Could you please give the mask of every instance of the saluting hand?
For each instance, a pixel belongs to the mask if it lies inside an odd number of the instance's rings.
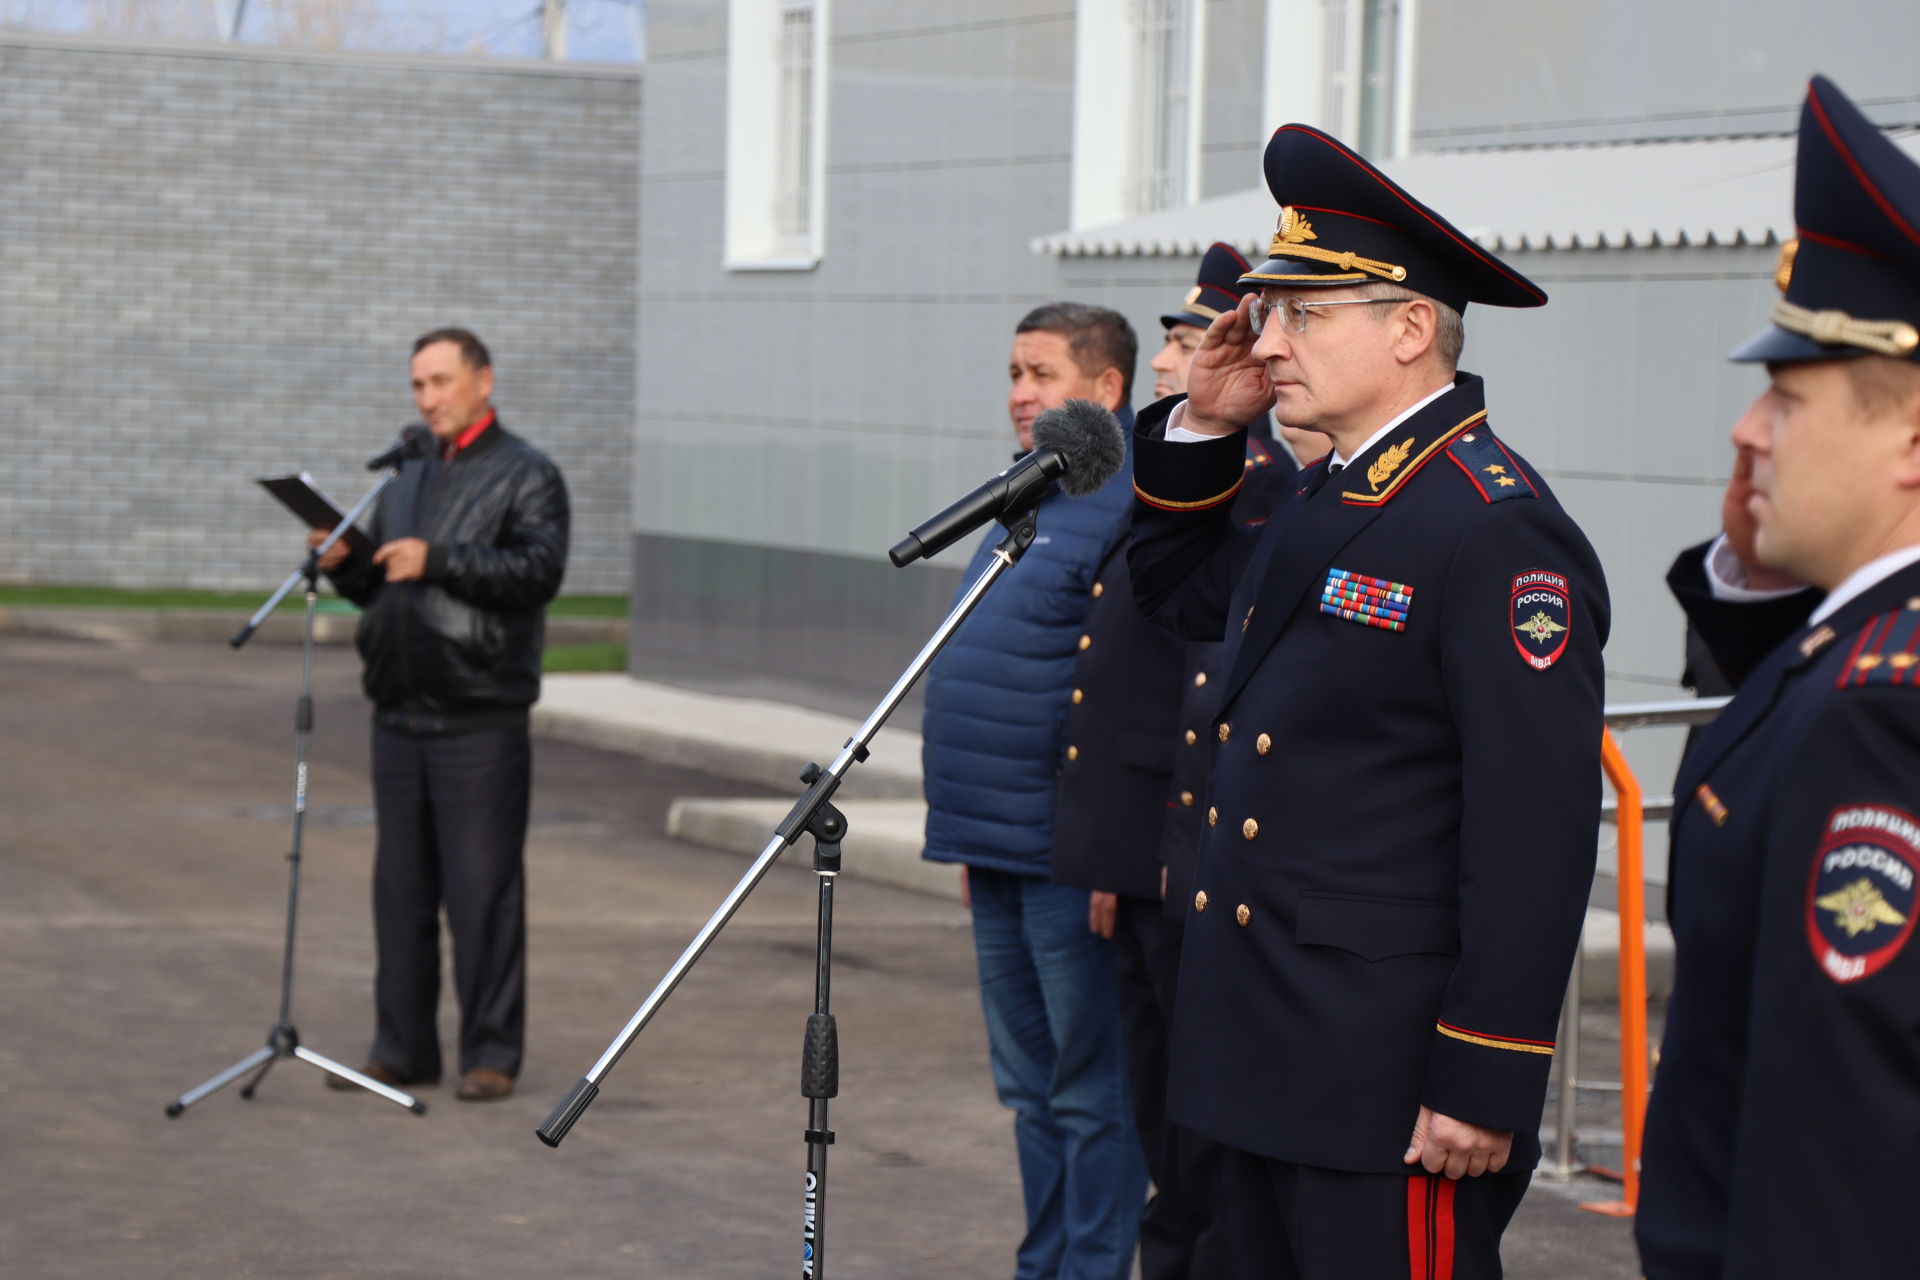
[[[1455,1179],[1499,1172],[1508,1161],[1513,1137],[1512,1132],[1491,1130],[1436,1113],[1423,1105],[1419,1110],[1409,1147],[1403,1158],[1403,1164],[1421,1164],[1428,1172]]]
[[[407,537],[388,542],[377,549],[372,558],[374,564],[384,568],[387,582],[400,582],[418,580],[423,577],[429,544],[420,538]]]
[[[1257,340],[1249,314],[1252,296],[1242,298],[1237,308],[1216,318],[1207,330],[1189,368],[1187,410],[1181,426],[1211,436],[1231,434],[1269,409],[1274,401],[1274,390],[1267,376],[1265,362],[1252,354]]]

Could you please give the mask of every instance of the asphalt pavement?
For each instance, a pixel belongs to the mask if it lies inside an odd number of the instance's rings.
[[[276,1064],[250,1102],[228,1087],[170,1121],[163,1105],[263,1044],[279,1005],[299,651],[287,645],[77,641],[0,635],[0,1271],[10,1277],[758,1277],[800,1273],[806,1104],[797,1091],[801,1036],[812,1001],[816,892],[804,868],[778,865],[605,1083],[604,1092],[558,1151],[537,1143],[532,1130],[597,1057],[747,866],[742,859],[667,839],[666,812],[678,796],[771,795],[770,790],[568,742],[538,742],[529,855],[531,922],[529,1056],[515,1096],[500,1103],[457,1103],[446,1086],[422,1089],[423,1118],[368,1094],[337,1094],[303,1061]],[[1019,1233],[1020,1203],[1009,1117],[992,1098],[965,911],[946,900],[849,878],[838,887],[834,1000],[842,1037],[842,1091],[834,1106],[824,1274],[849,1277],[1006,1277]],[[321,650],[292,1018],[309,1048],[357,1066],[371,1032],[370,813],[366,716],[351,650]],[[1609,1280],[1637,1275],[1626,1222],[1579,1211],[1576,1200],[1612,1197],[1608,1183],[1537,1184],[1506,1239],[1509,1276]]]

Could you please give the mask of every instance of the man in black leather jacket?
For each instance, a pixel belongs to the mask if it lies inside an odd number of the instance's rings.
[[[552,461],[501,425],[490,403],[493,370],[485,346],[465,329],[428,332],[415,343],[410,372],[416,403],[435,440],[432,456],[405,462],[371,517],[372,555],[352,556],[343,539],[322,563],[339,592],[363,608],[356,641],[364,662],[363,688],[374,703],[372,768],[378,827],[373,899],[378,954],[376,1032],[365,1073],[397,1086],[433,1083],[443,1070],[435,1022],[440,976],[438,916],[444,903],[453,942],[455,984],[461,1009],[459,1098],[480,1101],[508,1096],[522,1060],[525,999],[524,847],[530,787],[528,709],[538,696],[546,603],[557,593],[564,570],[570,519],[565,483]]]

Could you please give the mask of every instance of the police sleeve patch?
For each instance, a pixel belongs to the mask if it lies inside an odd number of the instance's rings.
[[[1849,805],[1834,809],[1825,826],[1825,838],[1814,859],[1808,883],[1806,917],[1809,944],[1818,967],[1836,984],[1855,983],[1883,969],[1906,944],[1914,929],[1916,876],[1920,868],[1920,822],[1902,811],[1879,805]]]
[[[1563,575],[1543,570],[1531,570],[1516,576],[1511,589],[1510,624],[1515,645],[1523,660],[1535,670],[1546,670],[1555,664],[1565,652],[1571,635],[1572,622],[1569,584]]]

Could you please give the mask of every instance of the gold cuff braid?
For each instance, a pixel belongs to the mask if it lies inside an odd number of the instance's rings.
[[[1771,315],[1772,322],[1780,328],[1805,336],[1824,345],[1850,345],[1892,357],[1907,357],[1920,347],[1920,329],[1905,321],[1870,321],[1857,319],[1839,310],[1816,310],[1800,306],[1782,298],[1775,301]]]

